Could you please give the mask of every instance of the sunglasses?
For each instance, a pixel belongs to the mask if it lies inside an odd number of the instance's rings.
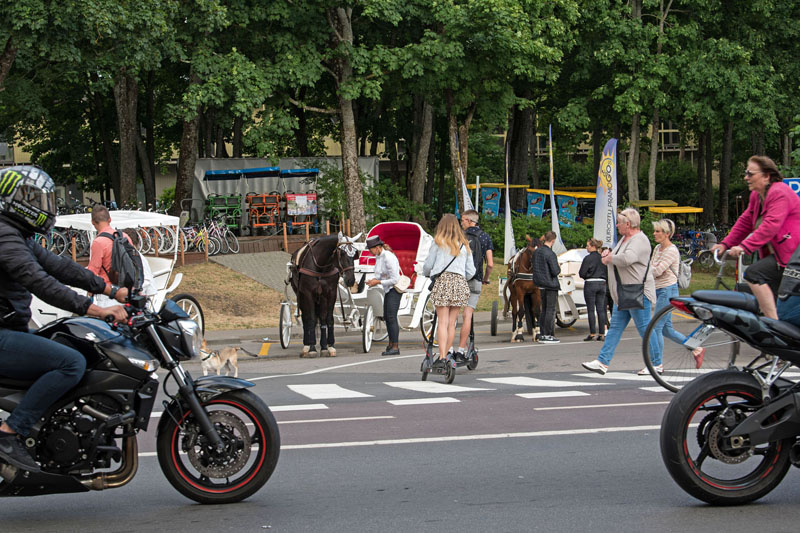
[[[749,170],[745,170],[744,173],[745,176],[750,177],[763,172],[760,171],[756,171],[754,172]]]

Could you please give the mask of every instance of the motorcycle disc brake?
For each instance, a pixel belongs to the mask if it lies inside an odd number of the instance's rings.
[[[226,447],[225,451],[219,454],[210,451],[210,446],[202,444],[208,440],[202,437],[197,444],[188,451],[188,456],[191,463],[201,474],[214,478],[230,477],[240,471],[248,461],[251,449],[251,440],[249,432],[244,422],[232,413],[217,410],[209,413],[209,419],[216,429]]]
[[[721,422],[716,422],[709,432],[709,448],[712,456],[717,459],[726,464],[739,464],[753,456],[753,447],[743,448],[736,451],[736,455],[730,455],[731,451],[720,449],[720,434]]]

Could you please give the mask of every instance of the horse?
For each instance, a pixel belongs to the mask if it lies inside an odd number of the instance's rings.
[[[503,292],[505,301],[504,316],[507,316],[509,304],[512,309],[512,331],[511,342],[518,342],[524,340],[522,323],[526,312],[526,296],[530,296],[530,305],[532,332],[535,341],[538,330],[538,322],[540,313],[541,299],[539,288],[532,282],[532,263],[533,253],[542,243],[538,240],[526,235],[528,243],[526,247],[516,255],[509,264],[508,276]]]
[[[334,307],[336,302],[338,279],[342,277],[346,286],[350,287],[355,284],[354,263],[357,251],[351,240],[344,239],[341,234],[316,238],[311,240],[293,254],[291,258],[289,281],[297,297],[297,304],[300,310],[303,324],[303,346],[301,357],[316,357],[316,324],[320,323],[320,352],[322,356],[336,357],[334,333]]]

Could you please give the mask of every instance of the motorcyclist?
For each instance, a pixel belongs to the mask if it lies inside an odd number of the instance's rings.
[[[0,426],[0,459],[21,469],[35,471],[40,470],[23,442],[36,422],[52,404],[81,380],[86,366],[85,358],[75,348],[29,333],[31,294],[52,305],[78,314],[99,317],[113,316],[117,322],[128,319],[124,307],[120,305],[104,308],[94,305],[88,297],[80,295],[64,284],[69,284],[96,294],[104,294],[123,302],[129,290],[108,284],[101,278],[67,258],[63,258],[49,251],[34,238],[34,234],[46,235],[54,226],[56,207],[53,179],[42,170],[33,166],[14,166],[0,170],[0,376],[18,380],[33,381],[19,405]]]

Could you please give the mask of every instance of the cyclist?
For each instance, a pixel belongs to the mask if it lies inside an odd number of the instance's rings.
[[[30,471],[39,470],[20,437],[26,437],[47,408],[81,380],[87,362],[78,351],[63,344],[29,333],[31,293],[52,305],[78,313],[102,317],[110,315],[120,321],[128,319],[125,309],[119,305],[104,309],[92,304],[90,299],[70,289],[64,282],[94,293],[103,293],[124,302],[128,290],[108,284],[69,259],[53,254],[32,239],[34,233],[47,234],[54,226],[56,206],[53,181],[48,174],[35,166],[15,166],[0,170],[0,293],[0,375],[19,380],[35,380],[18,406],[0,426],[0,458],[13,466]]]

